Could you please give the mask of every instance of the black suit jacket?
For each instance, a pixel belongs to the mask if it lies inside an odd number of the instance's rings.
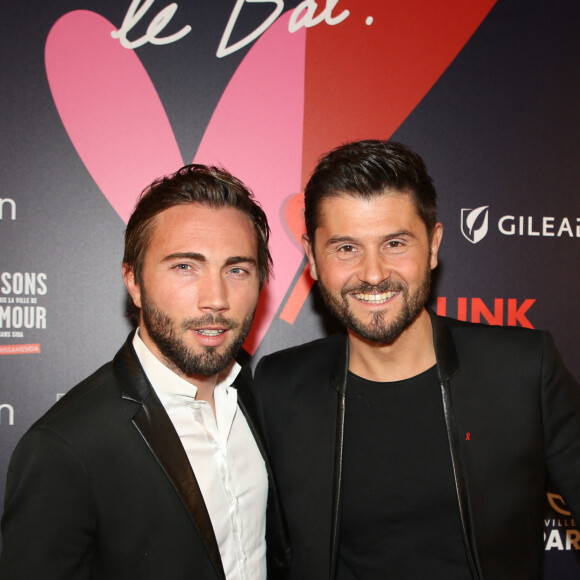
[[[113,360],[74,388],[33,425],[16,447],[8,471],[4,516],[2,520],[3,552],[0,558],[0,579],[5,580],[63,579],[150,580],[215,580],[225,578],[218,547],[206,507],[197,482],[175,429],[144,373],[133,348],[131,335]],[[282,578],[287,565],[288,549],[279,517],[275,485],[271,477],[267,524],[270,543],[268,549],[270,578]],[[238,401],[265,458],[269,476],[272,472],[253,418],[254,404],[248,389],[251,378],[249,368],[243,368],[234,385],[238,391]]]
[[[442,412],[446,422],[465,543],[473,578],[492,580],[532,580],[541,578],[543,550],[543,520],[548,476],[564,496],[573,514],[580,518],[580,387],[565,369],[548,333],[519,328],[504,328],[466,323],[431,315],[437,359]],[[322,580],[334,577],[339,544],[342,458],[343,421],[348,402],[345,377],[348,367],[348,344],[345,336],[334,336],[265,357],[256,368],[254,386],[287,520],[292,548],[292,580]]]

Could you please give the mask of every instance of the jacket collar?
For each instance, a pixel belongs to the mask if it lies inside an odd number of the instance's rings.
[[[442,383],[449,381],[459,370],[459,361],[453,338],[450,330],[444,318],[438,316],[429,308],[427,308],[431,320],[433,335],[433,339],[436,356],[439,380]]]
[[[332,368],[330,376],[330,382],[331,386],[344,396],[346,395],[346,385],[349,363],[350,349],[348,335],[345,335],[338,351],[333,368]]]
[[[129,335],[126,341],[113,359],[113,368],[118,379],[122,398],[127,399],[142,405],[153,389],[142,368],[138,358],[132,345],[133,338],[136,331],[134,330]]]
[[[122,397],[139,404],[137,411],[133,418],[133,423],[162,468],[181,499],[193,522],[216,570],[219,578],[226,579],[217,542],[206,506],[199,486],[178,435],[166,411],[149,382],[142,368],[132,345],[133,334],[132,332],[113,360],[114,369],[119,382]]]
[[[426,309],[430,317],[433,335],[433,341],[435,350],[439,380],[441,382],[448,382],[459,370],[459,361],[454,341],[450,330],[444,318],[437,315],[429,308]],[[348,335],[346,335],[337,354],[336,361],[332,369],[330,380],[331,386],[344,396],[346,393],[346,382],[349,363],[349,356],[350,352]]]

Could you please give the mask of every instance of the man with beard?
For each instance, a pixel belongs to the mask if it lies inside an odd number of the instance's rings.
[[[265,214],[242,183],[223,170],[192,164],[153,183],[144,191],[126,227],[123,278],[133,303],[131,309],[139,325],[112,361],[71,390],[30,429],[16,448],[9,469],[2,527],[4,544],[0,565],[2,580],[66,579],[149,580],[262,580],[283,577],[288,552],[268,460],[253,418],[254,404],[249,392],[250,370],[234,360],[250,329],[261,288],[270,271],[269,230]],[[267,571],[265,538],[267,503],[269,542]]]
[[[436,220],[436,192],[422,159],[406,147],[395,142],[365,141],[343,145],[321,160],[305,189],[305,247],[311,270],[327,308],[346,326],[347,336],[333,336],[263,358],[256,369],[255,388],[292,543],[292,580],[385,580],[443,579],[448,580],[532,580],[541,578],[546,480],[551,477],[574,514],[580,515],[580,389],[563,365],[548,333],[519,328],[500,328],[466,323],[439,317],[425,307],[429,295],[431,271],[437,265],[443,227]]]

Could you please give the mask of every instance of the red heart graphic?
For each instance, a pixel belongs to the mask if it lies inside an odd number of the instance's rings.
[[[348,140],[375,138],[385,139],[392,135],[427,93],[455,58],[495,4],[497,0],[368,0],[340,3],[340,9],[349,8],[350,16],[337,26],[318,25],[308,30],[306,45],[306,87],[303,158],[303,183],[305,183],[319,156]]]
[[[335,27],[321,24],[308,29],[306,44],[306,62],[304,128],[302,178],[304,186],[319,157],[344,142],[370,138],[387,139],[395,132],[449,66],[495,4],[497,0],[407,0],[403,1],[367,0],[363,2],[353,0],[339,4],[341,10],[350,10],[349,17]],[[291,324],[303,305],[312,284],[305,270],[287,301],[280,316]],[[288,224],[301,224],[299,203],[287,207]]]

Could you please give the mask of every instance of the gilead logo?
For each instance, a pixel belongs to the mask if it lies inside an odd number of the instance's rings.
[[[489,206],[483,206],[475,209],[461,209],[461,229],[462,233],[467,240],[474,244],[482,240],[486,235],[488,231],[489,215]]]
[[[497,220],[497,229],[500,234],[507,236],[545,237],[558,237],[580,238],[580,217],[574,218],[565,217],[561,218],[546,216],[541,217],[527,216],[504,215]],[[474,244],[484,239],[489,230],[489,206],[482,206],[474,209],[468,208],[461,208],[461,232],[468,241]]]
[[[535,218],[531,216],[517,216],[507,215],[500,218],[498,222],[498,229],[502,234],[507,235],[554,237],[575,237],[580,238],[580,218],[573,219],[549,217]]]

